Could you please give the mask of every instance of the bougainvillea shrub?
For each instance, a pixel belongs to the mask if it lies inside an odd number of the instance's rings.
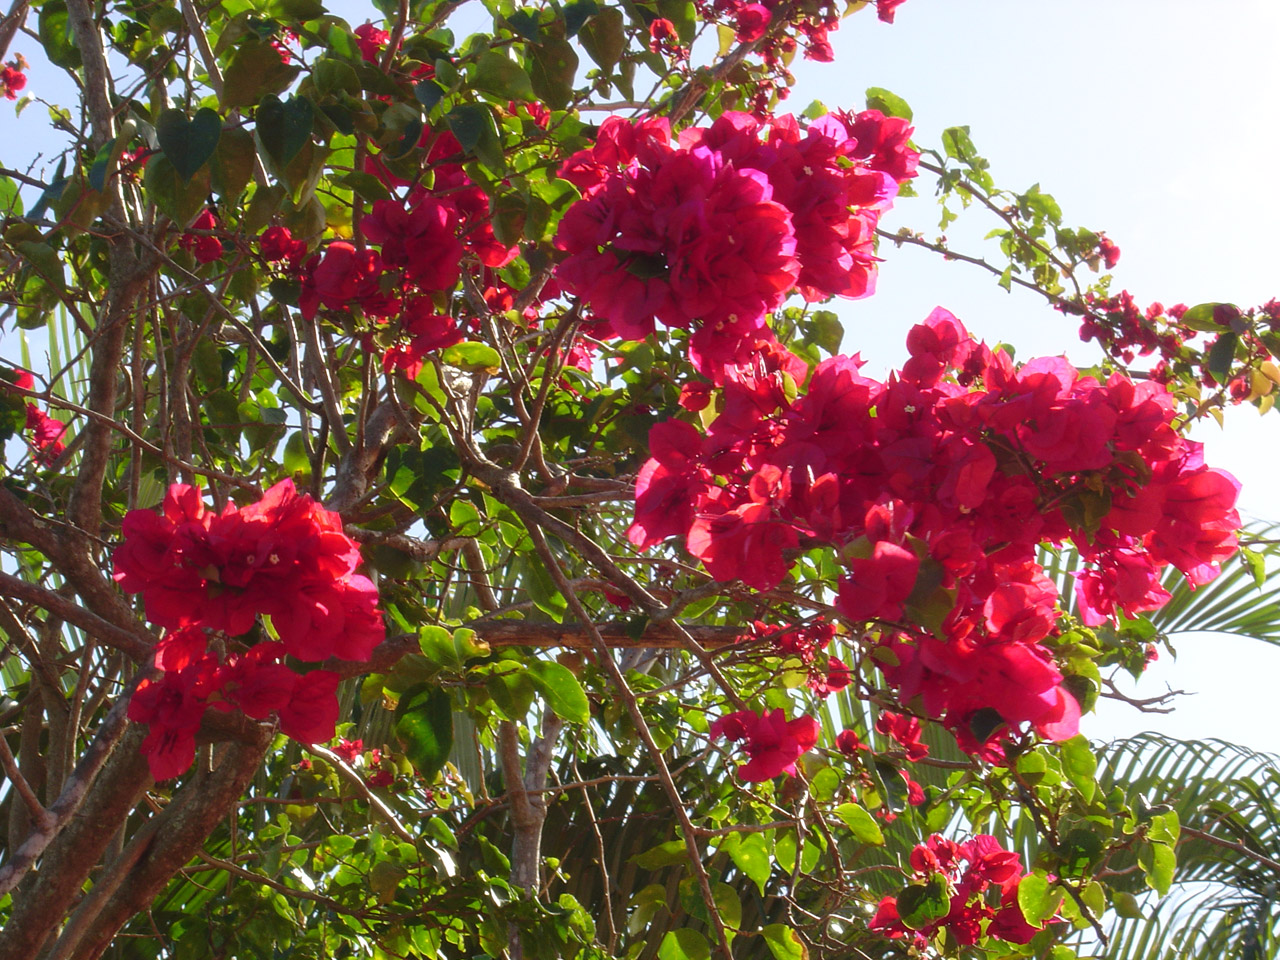
[[[1134,887],[1168,891],[1180,832],[1176,815],[1098,783],[1089,716],[1117,670],[1141,674],[1160,640],[1149,619],[1184,581],[1203,588],[1238,558],[1237,483],[1185,436],[1190,422],[1236,404],[1274,402],[1277,304],[1143,306],[1111,281],[1121,248],[1101,231],[1069,227],[1048,194],[999,189],[964,128],[918,132],[905,101],[878,86],[844,104],[789,104],[795,57],[830,62],[837,28],[870,42],[913,9],[902,2],[403,3],[328,10],[319,0],[132,3],[20,3],[0,30],[0,95],[31,111],[45,70],[70,73],[80,100],[51,110],[59,152],[0,168],[0,428],[7,443],[0,506],[4,838],[0,842],[0,957],[738,957],[1085,956]],[[898,317],[909,359],[876,380],[833,306],[874,298],[882,264],[910,243],[1037,291],[1098,349],[1090,366],[985,343],[981,317]],[[961,254],[898,221],[897,198],[937,191],[947,220],[958,200],[998,217],[990,260]]]

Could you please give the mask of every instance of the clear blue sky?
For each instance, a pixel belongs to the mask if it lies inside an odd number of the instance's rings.
[[[814,98],[833,106],[858,106],[868,85],[888,87],[913,105],[919,143],[933,145],[946,125],[969,124],[979,152],[990,159],[997,183],[1021,190],[1036,182],[1056,196],[1069,223],[1105,230],[1124,251],[1115,277],[1142,302],[1229,300],[1251,305],[1279,295],[1280,195],[1273,178],[1279,140],[1280,76],[1274,69],[1274,43],[1280,35],[1280,5],[1249,0],[1036,0],[907,0],[892,27],[879,23],[870,10],[850,18],[834,36],[835,64],[796,63],[800,83],[790,105],[799,112]],[[961,317],[977,337],[1015,343],[1020,357],[1062,353],[1088,364],[1097,354],[1078,341],[1075,326],[1028,293],[1004,294],[987,275],[920,251],[886,249],[879,290],[871,299],[841,305],[848,352],[861,351],[876,374],[902,361],[905,330],[940,303]],[[1280,751],[1280,738],[1268,709],[1280,671],[1280,650],[1215,636],[1183,639],[1177,665],[1163,661],[1150,671],[1138,693],[1159,692],[1164,682],[1201,692],[1171,718],[1145,718],[1114,708],[1086,721],[1085,732],[1100,738],[1154,726],[1181,736],[1218,736]],[[1256,517],[1280,519],[1273,492],[1279,461],[1280,412],[1263,418],[1243,407],[1228,417],[1227,427],[1200,429],[1210,462],[1230,470],[1245,483],[1242,506]],[[33,104],[19,120],[0,107],[4,164],[22,167],[40,149],[55,153],[63,138],[49,130],[44,108]],[[934,229],[937,209],[930,198],[903,202],[883,225]],[[75,101],[69,81],[38,63],[31,75],[31,92],[65,103]],[[354,0],[328,4],[355,25],[377,13]],[[951,237],[979,236],[992,226],[975,214],[973,227],[952,226]],[[14,49],[37,61],[35,44],[21,36]]]

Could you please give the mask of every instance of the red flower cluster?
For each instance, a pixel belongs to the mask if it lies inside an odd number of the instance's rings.
[[[771,779],[783,772],[794,775],[796,760],[815,745],[820,733],[820,727],[813,718],[803,715],[791,721],[786,720],[783,710],[777,709],[763,715],[750,711],[739,711],[719,718],[710,725],[709,734],[713,739],[723,736],[732,741],[745,741],[743,748],[751,759],[737,768],[737,776],[745,782],[757,782]]]
[[[390,33],[374,26],[371,22],[367,22],[354,29],[358,48],[364,61],[377,64],[382,50],[390,40]]]
[[[15,54],[14,59],[7,63],[0,65],[0,94],[9,100],[16,100],[18,93],[26,87],[27,78],[24,72],[29,66],[21,54]]]
[[[260,501],[240,509],[231,504],[219,515],[205,510],[198,488],[175,484],[166,495],[161,514],[138,509],[125,515],[122,540],[115,553],[115,579],[126,592],[142,593],[148,619],[173,631],[157,645],[156,664],[165,674],[157,683],[144,681],[130,706],[130,718],[153,726],[144,747],[156,779],[176,776],[190,764],[196,731],[206,705],[240,709],[258,720],[278,712],[283,732],[307,743],[331,739],[339,709],[334,695],[339,675],[318,669],[302,674],[281,662],[286,655],[311,663],[333,657],[363,662],[386,635],[373,582],[354,572],[360,561],[358,546],[344,533],[340,517],[295,491],[291,479],[270,488]],[[268,616],[279,641],[259,643],[221,659],[208,649],[207,630],[238,637],[250,631],[259,615]]]
[[[867,296],[875,285],[875,226],[898,192],[896,175],[914,176],[914,155],[905,145],[911,128],[870,110],[855,120],[829,114],[801,129],[794,116],[776,118],[767,127],[746,113],[724,113],[711,127],[686,130],[674,146],[665,118],[651,118],[634,124],[617,117],[604,121],[593,147],[569,157],[558,173],[581,189],[584,197],[567,210],[554,242],[567,254],[556,275],[567,291],[582,296],[613,333],[630,340],[644,339],[658,320],[670,327],[693,330],[689,351],[696,368],[719,383],[721,370],[767,334],[766,317],[795,290],[809,300]],[[860,124],[867,144],[861,148],[851,129]]]
[[[1029,925],[1018,903],[1017,891],[1024,874],[1018,853],[1003,849],[994,837],[982,834],[961,845],[936,834],[913,849],[910,860],[916,879],[925,883],[941,881],[949,895],[950,908],[945,916],[923,923],[905,924],[899,913],[899,897],[884,897],[868,928],[892,939],[910,939],[921,947],[925,947],[936,932],[945,927],[960,946],[972,946],[985,936],[1013,943],[1029,943],[1041,928]]]
[[[1058,592],[1034,560],[1038,543],[1072,541],[1088,565],[1079,586],[1086,620],[1155,608],[1164,599],[1158,577],[1170,563],[1197,585],[1210,579],[1235,548],[1237,481],[1204,465],[1198,445],[1184,440],[1173,430],[1174,401],[1162,385],[1114,376],[1104,384],[1081,375],[1062,358],[1039,359],[1016,369],[1006,354],[974,342],[957,319],[940,309],[907,336],[911,360],[884,384],[861,376],[859,359],[839,356],[819,364],[799,397],[793,385],[806,382],[806,366],[774,343],[759,340],[753,362],[725,368],[720,407],[705,436],[683,420],[659,424],[650,433],[651,458],[639,473],[631,541],[642,549],[677,535],[713,576],[768,591],[782,582],[799,547],[836,547],[848,573],[840,580],[836,607],[851,621],[889,624],[877,663],[905,702],[920,696],[923,713],[944,720],[967,750],[994,752],[999,729],[1027,724],[1049,739],[1067,739],[1077,731],[1079,708],[1042,644],[1058,618]]]
[[[285,261],[291,266],[296,266],[306,257],[307,247],[305,241],[294,239],[290,230],[282,226],[273,226],[266,229],[258,239],[260,252],[264,260],[271,262]]]
[[[467,255],[478,261],[477,275],[509,263],[519,250],[498,242],[492,230],[488,197],[465,175],[459,162],[463,151],[453,135],[428,130],[420,145],[427,149],[434,182],[432,191],[413,186],[405,200],[378,200],[360,221],[361,236],[373,246],[360,248],[347,241],[333,241],[301,266],[300,310],[311,321],[324,309],[342,315],[357,314],[381,324],[393,325],[388,335],[396,342],[382,355],[385,371],[396,369],[415,377],[426,354],[459,342],[463,337],[453,317],[438,313],[436,296],[457,286]],[[291,267],[297,265],[295,247],[283,245],[268,232],[262,236],[262,253],[268,260],[289,259]],[[366,159],[366,169],[390,188],[408,187],[376,155]],[[558,288],[549,285],[543,297],[552,297]]]
[[[35,453],[36,462],[48,464],[66,449],[62,438],[67,428],[66,424],[43,411],[35,403],[27,402],[25,406],[26,410],[26,429],[32,431],[29,442]],[[20,369],[15,371],[14,386],[27,391],[35,391],[35,385],[33,373]]]
[[[192,253],[197,262],[205,264],[219,260],[223,253],[223,247],[220,239],[213,235],[184,232],[178,239],[179,246]],[[215,231],[219,226],[219,222],[213,212],[206,207],[197,217],[189,229],[204,231]]]

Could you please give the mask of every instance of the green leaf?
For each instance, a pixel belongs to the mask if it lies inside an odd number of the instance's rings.
[[[386,905],[394,901],[399,884],[409,876],[409,871],[402,865],[390,860],[380,859],[374,863],[369,875],[369,887],[374,893],[378,903],[382,905]]]
[[[765,926],[761,931],[761,936],[769,950],[775,960],[807,960],[809,953],[806,946],[800,939],[798,934],[786,924],[776,923]]]
[[[271,15],[278,19],[288,21],[304,22],[317,19],[324,15],[326,9],[319,0],[272,0],[270,7]]]
[[[15,245],[24,260],[48,283],[60,290],[65,290],[65,278],[62,260],[54,249],[47,243],[29,240],[24,240]]]
[[[884,845],[885,840],[880,827],[870,813],[861,806],[853,803],[844,803],[835,808],[834,813],[850,830],[859,841],[867,845],[880,846]]]
[[[641,853],[633,855],[629,860],[645,870],[654,870],[684,862],[688,856],[688,848],[683,840],[674,840],[665,842]]]
[[[478,90],[504,101],[514,100],[527,101],[536,98],[529,75],[521,66],[499,51],[491,50],[482,55],[477,63],[472,85]]]
[[[251,36],[237,50],[225,72],[223,89],[220,101],[224,110],[253,106],[265,95],[277,95],[287,90],[299,72],[299,67],[282,62],[278,51],[267,42]]]
[[[447,761],[453,743],[452,700],[448,693],[439,687],[431,684],[421,684],[402,694],[394,716],[394,733],[414,767],[428,782],[432,781]]]
[[[948,156],[966,163],[977,157],[976,149],[971,140],[968,126],[949,127],[942,133],[942,139],[945,151]]]
[[[538,97],[553,109],[561,110],[566,108],[573,96],[573,84],[578,68],[578,57],[571,44],[561,39],[551,39],[542,44],[530,45],[529,49],[531,60],[529,71],[532,85]],[[581,36],[587,36],[585,28]]]
[[[1221,308],[1230,308],[1238,314],[1238,310],[1234,305],[1217,302],[1206,302],[1188,308],[1178,322],[1181,326],[1186,326],[1198,331],[1216,333],[1221,332],[1229,326],[1226,321],[1225,312]]]
[[[383,183],[371,174],[361,171],[353,171],[337,178],[334,182],[351,189],[356,195],[369,202],[391,199],[391,193]]]
[[[438,104],[447,92],[434,78],[428,78],[414,85],[414,94],[416,99],[429,111]]]
[[[312,78],[317,91],[322,95],[335,95],[343,93],[358,97],[361,92],[361,84],[355,70],[350,64],[335,58],[324,58],[317,61],[312,67]]]
[[[492,374],[498,373],[501,368],[501,359],[497,351],[486,344],[468,341],[454,345],[444,350],[441,355],[442,362],[448,365],[471,371],[482,370]]]
[[[494,704],[507,720],[519,721],[524,719],[531,705],[536,690],[523,669],[499,674],[491,674],[484,684]]]
[[[1262,588],[1266,581],[1266,563],[1264,555],[1247,547],[1240,547],[1240,558],[1249,570],[1257,587]],[[0,201],[0,209],[4,205]]]
[[[24,212],[24,207],[17,183],[6,175],[0,175],[0,218],[11,216],[22,216]]]
[[[1230,373],[1235,357],[1235,351],[1239,341],[1239,336],[1233,332],[1228,332],[1222,334],[1212,346],[1206,359],[1205,369],[1210,373],[1219,384],[1225,384],[1230,377]]]
[[[690,0],[657,0],[658,15],[671,21],[675,28],[682,43],[686,45],[693,43],[697,21],[695,4]]]
[[[588,19],[599,12],[600,7],[596,0],[571,0],[564,7],[565,34],[567,38],[572,38],[580,31]]]
[[[242,128],[230,127],[224,129],[213,157],[211,167],[211,184],[214,191],[222,198],[229,201],[239,198],[252,177],[256,156],[256,151],[252,134]]]
[[[255,126],[257,137],[278,171],[282,171],[310,139],[313,127],[314,117],[312,103],[304,97],[294,96],[286,104],[273,94],[262,97],[255,114]]]
[[[1032,873],[1025,876],[1019,883],[1017,892],[1018,904],[1028,922],[1034,926],[1039,926],[1057,913],[1063,899],[1064,892],[1060,886],[1051,882],[1044,876],[1038,873]]]
[[[709,943],[702,934],[692,930],[683,929],[668,932],[664,937],[657,954],[658,960],[709,960],[711,952]]]
[[[537,10],[525,8],[511,14],[506,18],[507,24],[518,36],[536,43],[541,40],[541,26],[539,14]]]
[[[1091,802],[1096,792],[1096,781],[1097,761],[1087,739],[1082,735],[1077,735],[1059,745],[1064,772],[1073,785],[1079,790],[1085,802]]]
[[[419,627],[419,644],[422,654],[435,665],[444,670],[462,670],[464,661],[458,655],[451,632],[442,626],[426,624]]]
[[[1103,842],[1096,833],[1084,828],[1076,828],[1069,831],[1062,839],[1059,852],[1063,859],[1062,871],[1068,876],[1081,877],[1086,876],[1101,857],[1103,850]]]
[[[203,168],[188,182],[183,182],[167,157],[160,155],[151,158],[144,169],[143,182],[148,198],[178,226],[185,227],[205,205],[211,186],[211,174],[207,168]]]
[[[871,87],[866,90],[866,104],[869,109],[877,109],[887,116],[902,118],[908,120],[913,120],[912,110],[905,100],[885,88],[877,87]]]
[[[502,155],[501,139],[498,134],[492,111],[488,106],[478,103],[462,103],[454,107],[446,116],[446,123],[465,151],[474,156],[493,172],[500,173],[505,172],[505,162]]]
[[[622,10],[615,7],[610,7],[590,18],[583,27],[579,36],[579,41],[592,60],[604,70],[609,71],[618,63],[626,49],[624,18]]]
[[[574,723],[585,724],[590,720],[590,704],[582,685],[570,670],[562,664],[551,661],[534,660],[527,664],[527,672],[530,680],[546,700],[548,705],[561,719]]]
[[[1145,919],[1137,899],[1132,893],[1120,890],[1114,890],[1111,895],[1112,906],[1116,914],[1122,918],[1141,920]]]
[[[38,23],[38,31],[41,45],[48,60],[56,66],[68,69],[76,69],[82,65],[81,52],[73,41],[70,29],[67,6],[64,0],[48,0],[40,8]]]
[[[108,170],[121,152],[121,137],[114,137],[106,142],[98,151],[90,168],[87,181],[91,189],[102,194],[105,190]]]
[[[761,833],[751,833],[749,834],[731,834],[719,848],[728,853],[735,865],[746,877],[754,882],[762,895],[771,873],[773,860],[769,848],[769,843]]]
[[[943,875],[934,873],[925,883],[912,883],[905,888],[897,895],[897,907],[902,923],[910,929],[919,930],[946,916],[950,910],[950,894],[947,881]]]
[[[169,109],[162,112],[155,125],[156,135],[160,148],[173,165],[183,183],[189,182],[196,172],[212,158],[218,146],[222,131],[222,120],[217,112],[207,107],[197,111],[194,117],[189,119],[182,109]]]

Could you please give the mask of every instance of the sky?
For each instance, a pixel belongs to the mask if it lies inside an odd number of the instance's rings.
[[[1058,199],[1067,223],[1105,231],[1123,250],[1115,281],[1143,304],[1224,300],[1250,306],[1280,295],[1276,223],[1280,223],[1280,194],[1270,176],[1280,143],[1280,74],[1274,68],[1274,39],[1280,35],[1280,5],[1249,0],[1036,0],[907,0],[892,26],[879,23],[870,9],[851,18],[833,36],[835,63],[795,63],[798,85],[788,106],[799,112],[814,98],[832,107],[859,107],[867,86],[886,87],[912,104],[918,144],[937,145],[944,127],[967,124],[997,183],[1021,191],[1035,183]],[[1003,292],[989,275],[917,249],[886,249],[876,296],[837,305],[846,329],[845,351],[863,353],[870,375],[880,375],[905,359],[905,331],[939,304],[951,310],[981,339],[1014,343],[1020,358],[1063,353],[1083,365],[1097,359],[1096,347],[1079,343],[1075,325],[1026,291]],[[1220,737],[1280,752],[1280,732],[1268,711],[1280,673],[1280,649],[1231,637],[1178,637],[1179,660],[1163,659],[1150,669],[1135,693],[1149,697],[1169,685],[1198,692],[1169,717],[1151,717],[1111,704],[1084,722],[1084,733],[1102,739],[1154,728],[1182,737]],[[1211,464],[1227,469],[1243,481],[1242,510],[1260,519],[1280,519],[1272,488],[1279,464],[1280,411],[1261,417],[1250,407],[1230,411],[1224,430],[1212,424],[1195,431]],[[37,150],[57,151],[62,138],[50,135],[44,109],[34,104],[19,119],[0,109],[3,165],[24,167]],[[75,101],[67,78],[37,63],[35,43],[21,36],[14,49],[32,59],[31,92],[65,103]],[[935,235],[938,210],[931,197],[903,201],[881,224],[890,231],[906,225]],[[951,239],[972,238],[960,249],[981,253],[981,236],[994,225],[975,212],[950,229]],[[327,4],[355,24],[376,16],[372,6],[343,0]]]

